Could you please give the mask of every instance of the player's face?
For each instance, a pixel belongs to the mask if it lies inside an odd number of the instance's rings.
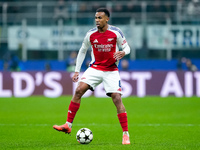
[[[104,14],[106,13],[102,12],[96,12],[95,17],[95,19],[96,25],[98,29],[102,29],[106,26],[109,19],[109,17]]]

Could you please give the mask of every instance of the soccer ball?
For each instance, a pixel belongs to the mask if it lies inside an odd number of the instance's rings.
[[[82,144],[89,144],[93,139],[93,135],[91,130],[87,128],[82,128],[79,130],[78,131],[76,135],[76,138],[79,143]]]

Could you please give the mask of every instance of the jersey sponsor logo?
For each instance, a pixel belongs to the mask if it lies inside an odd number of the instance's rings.
[[[97,51],[102,52],[110,52],[113,47],[113,44],[94,44],[94,48],[98,49],[97,50]]]
[[[114,38],[108,38],[108,41],[106,42],[110,42],[114,40]]]
[[[98,43],[98,40],[96,39],[92,42],[94,43]]]
[[[85,77],[82,77],[81,80],[86,79]]]

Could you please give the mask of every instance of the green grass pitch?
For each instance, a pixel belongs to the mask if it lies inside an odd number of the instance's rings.
[[[96,97],[83,98],[81,104],[80,108],[75,118],[73,125],[71,136],[57,131],[51,127],[55,124],[61,125],[65,123],[67,115],[68,106],[70,102],[71,96],[65,96],[57,98],[51,98],[39,97],[18,98],[0,98],[0,150],[15,149],[56,150],[79,150],[88,150],[92,149],[97,150],[117,150],[119,149],[128,150],[132,149],[137,150],[182,150],[186,149],[191,150],[195,150],[200,149],[200,98],[196,97],[187,98],[165,97],[167,98],[155,97],[147,97],[141,98],[133,97],[123,98],[123,102],[126,108],[128,115],[129,131],[130,135],[131,145],[122,145],[122,130],[119,123],[116,112],[116,109],[110,98],[94,98]],[[87,145],[81,145],[76,140],[76,133],[81,127],[86,127],[92,130],[94,137],[93,141]]]

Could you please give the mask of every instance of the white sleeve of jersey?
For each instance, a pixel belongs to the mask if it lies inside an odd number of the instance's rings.
[[[120,29],[119,28],[119,32],[117,40],[118,45],[120,46],[125,53],[125,55],[129,54],[130,52],[130,48],[128,44],[124,35]]]
[[[128,44],[123,48],[123,51],[125,52],[125,56],[126,55],[130,53],[130,48]]]
[[[84,39],[81,47],[78,53],[77,59],[76,62],[75,72],[80,72],[81,67],[86,55],[86,53],[88,49],[91,44],[89,40],[89,34],[86,34],[85,38]]]

